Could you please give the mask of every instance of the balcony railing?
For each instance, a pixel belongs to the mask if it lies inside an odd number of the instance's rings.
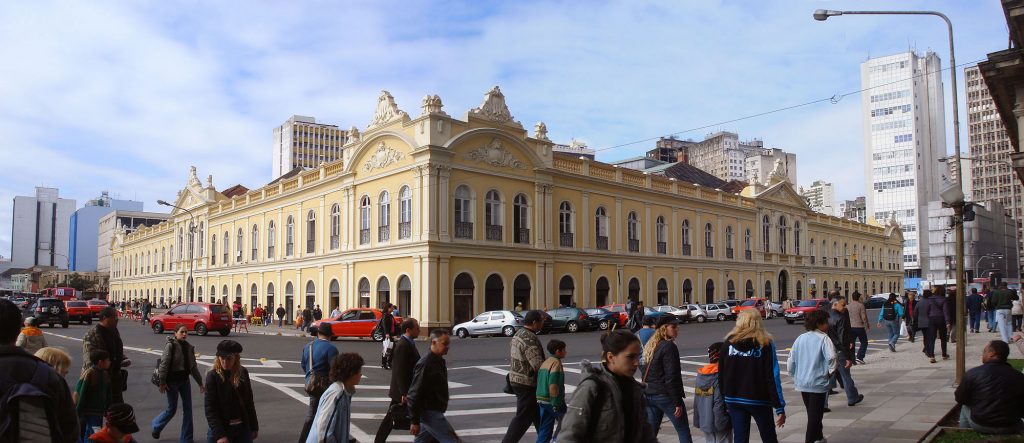
[[[816,257],[812,256],[810,258],[810,262],[813,266],[816,262]]]
[[[455,221],[455,238],[472,239],[473,235],[473,222],[463,222]]]
[[[609,248],[609,240],[607,236],[596,236],[596,248],[599,250],[608,250]]]
[[[311,254],[315,252],[315,240],[307,240],[307,246],[306,250],[307,254]]]
[[[639,252],[640,247],[639,240],[640,239],[629,239],[628,242],[628,247],[630,252]]]
[[[390,237],[390,225],[384,225],[378,227],[378,242],[385,242],[389,241]]]
[[[727,248],[726,251],[726,258],[729,259],[733,259],[734,257],[734,250],[731,248]]]
[[[360,229],[360,239],[359,241],[360,245],[365,245],[370,243],[370,230],[368,229]]]
[[[501,241],[503,232],[503,225],[486,225],[486,239],[490,241]]]
[[[559,233],[559,243],[561,247],[573,247],[574,243],[574,233]]]
[[[683,244],[682,247],[682,255],[684,256],[688,256],[692,255],[692,245],[690,244]]]
[[[752,260],[752,251],[748,249],[749,250],[745,250],[745,259],[749,261],[750,260]]]
[[[292,256],[294,253],[294,243],[287,243],[286,246],[286,256]],[[225,259],[226,261],[226,257],[225,255]]]
[[[710,246],[707,246],[705,249],[705,253],[706,257],[713,257],[714,255],[714,248]]]
[[[411,222],[399,222],[399,239],[406,239],[411,238]]]
[[[275,247],[273,246],[268,246],[268,258],[275,258]]]
[[[330,240],[330,247],[333,251],[333,249],[338,249],[340,245],[340,236],[336,235],[331,235]]]
[[[517,231],[515,239],[515,243],[522,244],[530,244],[530,230],[526,228],[521,228]]]
[[[666,254],[667,252],[667,243],[665,242],[657,242],[657,252],[660,254]]]

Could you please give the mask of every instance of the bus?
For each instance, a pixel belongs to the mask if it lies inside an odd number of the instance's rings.
[[[48,288],[44,289],[42,293],[42,297],[50,297],[57,298],[63,301],[72,300],[76,298],[76,291],[74,288],[66,287],[57,287],[55,288]]]

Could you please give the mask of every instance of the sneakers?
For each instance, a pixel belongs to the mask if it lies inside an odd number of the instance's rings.
[[[837,395],[838,393],[839,392],[833,389],[831,390],[829,390],[828,393],[829,396],[833,395]]]
[[[152,436],[154,440],[159,440],[160,438],[160,431],[154,430],[152,432]]]
[[[935,362],[936,364],[936,359],[934,358],[930,358],[930,363],[934,364]]]
[[[856,364],[861,365],[863,365],[867,363],[862,359],[855,359]]]
[[[864,400],[864,396],[863,394],[859,394],[857,399],[855,401],[851,402],[848,403],[848,406],[854,406],[860,403]]]
[[[947,360],[951,357],[948,355],[943,355],[942,358],[943,360]]]
[[[894,344],[891,343],[888,345],[891,352],[896,352],[896,349]]]

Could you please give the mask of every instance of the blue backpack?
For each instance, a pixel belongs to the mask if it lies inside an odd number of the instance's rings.
[[[50,442],[63,441],[59,427],[56,425],[57,419],[54,407],[54,399],[40,387],[46,386],[51,369],[43,360],[35,359],[36,368],[29,382],[20,382],[13,380],[7,372],[0,373],[0,442]]]

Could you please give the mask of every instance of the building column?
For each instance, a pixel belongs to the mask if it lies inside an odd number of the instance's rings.
[[[438,240],[446,242],[451,241],[451,236],[449,232],[449,217],[451,213],[449,209],[450,193],[450,167],[439,165],[436,167],[438,184],[437,183],[436,207],[436,225],[432,228],[437,231]],[[473,204],[474,211],[477,205]],[[429,212],[434,212],[432,208]],[[435,219],[431,218],[432,222]],[[428,232],[431,232],[428,227]],[[432,239],[434,234],[431,234]]]
[[[581,193],[581,210],[582,217],[577,219],[580,224],[580,238],[577,244],[582,246],[584,253],[590,249],[590,238],[589,233],[590,219],[589,221],[590,214],[589,197],[590,193],[586,191]]]
[[[583,276],[581,280],[582,290],[582,296],[578,303],[579,306],[591,306],[591,287],[593,286],[592,277],[593,264],[585,262],[582,265],[583,273],[582,271]]]

